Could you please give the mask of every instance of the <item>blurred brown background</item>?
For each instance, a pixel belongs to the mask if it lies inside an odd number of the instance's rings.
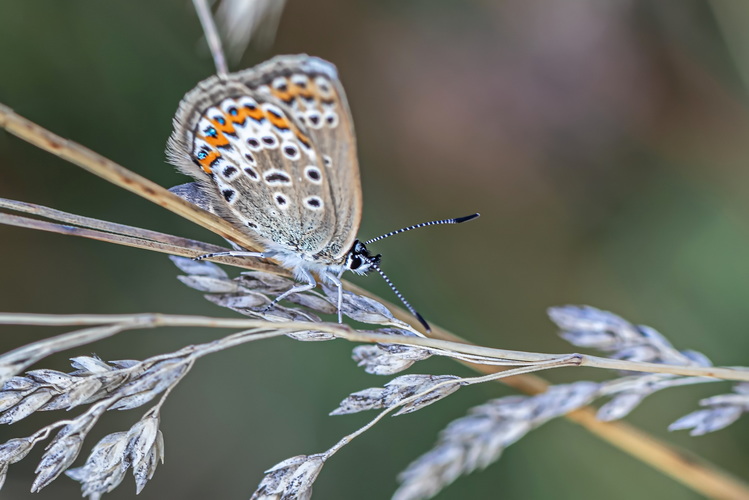
[[[570,352],[545,316],[547,306],[584,302],[658,328],[678,347],[699,350],[721,365],[749,365],[749,260],[749,150],[746,82],[749,75],[749,3],[738,1],[613,1],[290,0],[270,49],[250,49],[233,69],[248,67],[275,54],[308,52],[337,64],[356,121],[365,201],[361,237],[369,237],[412,223],[480,211],[483,217],[466,225],[423,230],[377,244],[386,271],[426,318],[480,344],[533,351]],[[0,4],[0,101],[27,117],[166,186],[187,182],[164,162],[164,147],[179,98],[213,70],[190,1],[4,0]],[[290,456],[322,451],[371,416],[326,417],[347,393],[386,381],[360,372],[349,358],[351,346],[344,343],[308,344],[281,339],[241,347],[202,360],[174,392],[162,412],[167,458],[140,498],[247,498],[268,467]],[[177,271],[163,255],[23,229],[0,227],[1,270],[0,310],[57,313],[163,312],[228,315],[176,281]],[[454,485],[438,498],[698,498],[694,493],[565,421],[554,421],[511,447],[497,464]],[[213,241],[215,237],[181,219],[5,133],[0,133],[0,195],[85,215]],[[384,421],[329,462],[316,484],[316,498],[386,498],[395,490],[397,473],[433,443],[439,430],[471,406],[512,392],[498,384],[469,388],[419,413]],[[669,423],[696,408],[700,398],[730,390],[726,383],[656,394],[628,420],[667,441],[686,447],[735,474],[746,476],[749,442],[746,418],[722,432],[699,438],[665,431]],[[138,359],[217,337],[217,331],[165,329],[131,333],[45,361],[43,367],[67,370],[68,356],[95,353],[105,359]],[[28,494],[40,448],[12,468],[1,498],[79,498],[77,484],[64,476],[39,495]],[[3,351],[59,331],[5,326],[0,342]],[[109,414],[91,435],[86,450],[106,433],[129,428],[143,411]],[[29,434],[57,416],[46,412],[0,430],[0,441]],[[609,376],[593,370],[566,370],[544,375],[557,382]],[[453,362],[432,360],[411,371],[469,374]],[[391,300],[392,295],[377,276],[353,280]],[[135,492],[130,476],[109,498],[131,498]]]

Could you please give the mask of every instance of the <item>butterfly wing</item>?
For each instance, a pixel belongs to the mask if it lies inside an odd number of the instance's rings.
[[[237,75],[249,87],[272,95],[291,110],[293,120],[303,128],[317,151],[321,162],[323,173],[327,180],[325,187],[333,204],[333,235],[321,253],[326,258],[337,261],[343,259],[353,244],[360,224],[362,208],[362,195],[353,122],[344,91],[338,78],[335,66],[321,59],[304,55],[277,57],[259,66],[260,71],[246,70]]]
[[[264,249],[286,251],[323,264],[340,264],[353,244],[361,217],[361,190],[352,121],[345,96],[333,65],[314,57],[300,55],[278,57],[253,68],[221,77],[215,76],[203,81],[183,99],[175,119],[175,129],[169,144],[169,158],[183,172],[196,178],[221,215],[233,220]]]

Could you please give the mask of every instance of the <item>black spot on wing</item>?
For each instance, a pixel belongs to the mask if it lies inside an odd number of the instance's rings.
[[[223,196],[227,203],[231,203],[234,199],[236,196],[236,191],[235,191],[231,189],[223,189],[221,192]]]

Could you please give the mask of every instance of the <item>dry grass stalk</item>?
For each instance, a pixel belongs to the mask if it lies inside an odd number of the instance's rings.
[[[155,183],[76,143],[65,139],[20,116],[7,106],[0,104],[0,126],[20,138],[42,149],[52,153],[116,185],[132,192],[185,218],[225,238],[251,250],[256,250],[243,234],[225,220],[192,204],[187,202]]]
[[[216,13],[216,21],[225,37],[230,58],[234,63],[238,62],[252,39],[255,46],[266,48],[272,44],[286,1],[282,0],[256,0],[249,2],[245,0],[223,0],[219,3]]]

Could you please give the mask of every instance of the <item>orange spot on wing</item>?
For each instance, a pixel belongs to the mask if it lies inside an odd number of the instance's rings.
[[[230,144],[229,140],[225,136],[222,132],[218,131],[216,137],[205,136],[201,138],[207,142],[207,143],[214,147],[224,147]]]
[[[232,116],[224,114],[223,116],[224,120],[223,126],[218,120],[214,119],[209,120],[214,126],[220,134],[221,133],[236,134],[236,131],[232,122]]]
[[[312,97],[313,93],[310,89],[309,84],[305,84],[303,87],[295,83],[291,82],[290,89],[291,96],[295,98],[298,97],[308,98]]]
[[[245,106],[239,110],[239,116],[244,118],[245,117],[249,117],[255,120],[255,121],[259,121],[265,117],[264,112],[260,108],[256,107],[252,109]]]
[[[288,120],[283,116],[278,116],[272,112],[269,111],[265,113],[265,116],[270,122],[274,127],[284,130],[290,129]]]
[[[294,98],[294,96],[293,92],[289,90],[285,91],[281,91],[277,89],[273,88],[275,89],[272,89],[272,94],[277,98],[283,101],[283,102],[288,103]]]
[[[204,137],[205,142],[216,148],[220,148],[220,147],[229,145],[229,141],[224,134],[219,133],[216,137]]]
[[[309,98],[313,96],[313,94],[308,87],[302,87],[296,86],[296,95],[300,96],[304,98]]]
[[[216,160],[221,157],[220,153],[216,151],[211,151],[206,157],[201,160],[198,160],[202,169],[208,174],[212,173],[211,164]]]
[[[238,109],[236,115],[227,115],[227,116],[231,122],[231,123],[241,125],[246,121],[247,117],[247,115],[244,109]]]

